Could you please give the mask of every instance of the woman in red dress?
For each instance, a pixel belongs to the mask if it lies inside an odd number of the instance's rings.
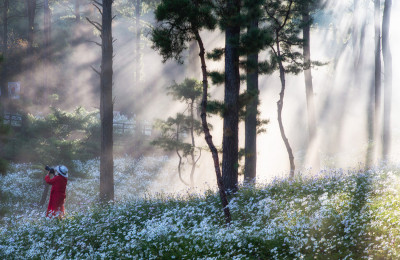
[[[51,189],[49,202],[46,214],[47,217],[55,217],[62,218],[65,213],[64,204],[66,196],[66,190],[68,175],[68,168],[63,165],[55,166],[54,170],[55,176],[50,171],[45,177],[45,181],[52,186]]]

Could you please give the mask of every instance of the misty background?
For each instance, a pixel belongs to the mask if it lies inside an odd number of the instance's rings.
[[[287,136],[292,145],[297,169],[304,172],[313,172],[313,158],[319,153],[321,167],[353,168],[362,167],[368,145],[367,125],[368,93],[374,73],[374,26],[372,1],[361,1],[362,8],[355,15],[352,1],[329,1],[325,9],[316,14],[311,33],[311,59],[327,64],[312,69],[318,130],[316,141],[308,148],[306,97],[303,74],[288,75],[283,118]],[[8,27],[7,82],[20,82],[20,98],[10,101],[16,110],[35,115],[45,115],[51,106],[70,111],[80,106],[89,111],[99,110],[99,77],[95,70],[99,70],[101,55],[100,47],[94,42],[99,42],[99,35],[85,17],[98,22],[101,17],[89,1],[80,1],[80,19],[76,22],[73,5],[68,1],[50,1],[51,17],[51,46],[49,54],[45,54],[41,48],[43,37],[43,11],[40,2],[36,7],[34,50],[33,54],[28,55],[28,45],[26,31],[27,21],[24,13],[25,1],[11,1]],[[183,110],[185,106],[168,96],[166,88],[175,82],[179,83],[188,77],[201,80],[197,49],[188,50],[183,65],[170,60],[164,64],[160,55],[150,47],[149,33],[154,20],[151,4],[143,9],[140,18],[142,31],[139,54],[134,7],[128,1],[120,0],[114,3],[115,18],[113,23],[114,51],[113,69],[114,73],[113,82],[114,110],[127,117],[139,121],[153,122],[157,119],[165,119]],[[280,84],[278,72],[271,75],[261,75],[259,79],[261,118],[270,120],[265,132],[258,136],[258,151],[257,178],[269,180],[277,176],[288,176],[289,165],[284,144],[280,136],[277,118],[276,103],[279,98]],[[399,110],[400,91],[397,86],[399,81],[399,54],[400,31],[395,28],[400,22],[400,3],[394,0],[392,8],[390,40],[393,58],[392,133],[390,161],[397,164],[400,160],[400,119],[395,112]],[[215,183],[210,153],[203,152],[195,178],[198,186],[204,183]],[[202,32],[206,52],[224,45],[224,34],[217,30],[213,32]],[[220,147],[222,142],[222,119],[214,114],[209,121],[213,126],[212,133],[215,144]],[[223,86],[211,86],[210,98],[223,100]],[[360,76],[354,81],[353,58],[358,52],[360,57]],[[216,70],[223,71],[223,63],[209,60],[208,71]],[[375,163],[379,162],[381,128],[377,136]],[[181,187],[176,175],[160,176]],[[240,123],[240,146],[244,147],[244,123]],[[365,34],[359,44],[353,44],[353,40],[360,39],[361,26],[365,26]],[[168,167],[174,167],[177,161],[171,153]],[[198,138],[199,146],[206,146],[202,136]],[[354,23],[360,27],[352,32]],[[48,63],[42,61],[48,55]],[[245,90],[245,83],[240,88]],[[261,53],[260,57],[268,55]]]

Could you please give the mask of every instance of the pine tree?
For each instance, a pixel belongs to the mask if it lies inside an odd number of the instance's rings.
[[[290,166],[290,177],[293,178],[295,171],[294,155],[283,125],[282,113],[286,88],[286,73],[299,73],[303,68],[302,55],[292,47],[301,46],[303,40],[298,37],[300,29],[301,28],[294,18],[296,14],[295,9],[295,2],[292,0],[284,1],[272,0],[268,0],[265,4],[266,17],[270,24],[270,27],[274,34],[273,44],[270,45],[270,49],[271,63],[276,65],[278,69],[281,83],[281,90],[279,95],[279,99],[277,103],[278,120],[280,132],[288,154]]]
[[[200,159],[201,153],[201,148],[196,146],[195,137],[201,133],[201,122],[196,119],[195,111],[197,102],[202,94],[202,84],[192,79],[185,79],[183,83],[179,84],[176,83],[168,87],[168,94],[172,95],[175,99],[187,104],[187,106],[184,113],[179,113],[174,117],[170,117],[166,120],[157,120],[156,125],[161,131],[161,136],[152,141],[152,144],[162,147],[165,151],[175,151],[179,159],[178,166],[178,174],[181,181],[188,186],[194,186],[194,175],[198,160]],[[185,159],[191,165],[190,178],[190,183],[189,183],[183,179],[182,174],[183,160]],[[186,142],[188,138],[190,142]]]
[[[112,8],[113,0],[103,0],[102,4],[96,1],[92,2],[101,14],[102,20],[101,24],[87,19],[101,34],[101,43],[100,45],[102,50],[101,67],[101,71],[97,72],[100,76],[100,108],[101,130],[100,174],[100,200],[103,202],[107,202],[114,199],[113,153],[113,99],[112,95],[113,77],[113,57],[112,16]]]
[[[163,0],[157,8],[155,13],[158,23],[152,32],[152,36],[153,48],[159,51],[165,61],[169,59],[175,59],[179,62],[182,62],[182,52],[187,49],[191,40],[196,40],[199,48],[199,54],[202,71],[202,90],[201,113],[202,126],[206,141],[208,146],[211,151],[214,163],[214,167],[221,201],[224,212],[226,223],[230,223],[231,219],[227,198],[219,164],[218,152],[212,140],[207,120],[207,111],[206,111],[208,96],[208,86],[207,71],[205,59],[205,48],[199,32],[203,29],[211,30],[215,29],[217,21],[213,13],[214,8],[213,1],[209,0]]]

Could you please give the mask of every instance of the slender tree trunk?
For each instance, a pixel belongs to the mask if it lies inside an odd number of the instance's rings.
[[[201,38],[199,32],[195,32],[195,36],[200,50],[199,54],[201,62],[201,67],[203,80],[202,81],[203,86],[203,90],[201,106],[201,113],[202,125],[205,136],[206,142],[212,154],[216,176],[217,184],[222,205],[224,212],[225,220],[228,225],[231,221],[231,216],[228,204],[228,202],[219,164],[218,152],[212,140],[212,136],[211,136],[207,121],[207,115],[206,113],[208,93],[208,85],[207,72],[205,58],[205,51],[203,43]]]
[[[33,54],[33,50],[34,34],[34,25],[36,10],[36,0],[26,0],[26,5],[28,21],[28,54],[31,55]]]
[[[375,43],[375,82],[374,80],[375,88],[375,100],[374,121],[373,119],[374,125],[374,135],[377,136],[378,132],[378,126],[380,122],[381,102],[381,75],[382,71],[381,66],[381,34],[380,27],[381,23],[380,12],[380,0],[374,0],[375,12],[374,11],[375,29],[375,37],[374,35]],[[375,137],[373,143],[375,143],[376,139]],[[375,148],[372,152],[374,153]]]
[[[252,53],[247,56],[247,92],[251,97],[250,102],[246,105],[245,126],[245,160],[244,179],[245,183],[251,184],[255,184],[256,178],[257,154],[257,116],[259,100],[258,73],[258,53]],[[248,30],[258,29],[258,20],[252,20]]]
[[[200,76],[201,78],[201,71],[199,71],[199,69],[197,65],[198,54],[197,51],[197,42],[194,40],[189,43],[188,54],[187,72],[187,76],[188,78],[192,78],[199,79]]]
[[[316,131],[317,133],[315,110],[314,97],[312,77],[311,68],[311,61],[310,38],[310,25],[311,21],[308,4],[302,15],[304,25],[303,30],[303,41],[304,39],[303,52],[304,62],[306,67],[304,69],[304,73],[306,92],[307,113],[308,117],[308,137],[309,135],[308,146],[310,147],[316,137]],[[313,162],[313,166],[315,166],[318,170],[320,166],[319,163],[319,154],[317,151],[315,155],[316,157]]]
[[[75,19],[76,23],[79,23],[81,18],[80,13],[80,1],[82,0],[75,0],[75,6],[74,10],[75,14]]]
[[[387,163],[389,160],[391,133],[390,127],[391,125],[391,114],[392,98],[391,100],[392,92],[392,58],[389,41],[390,23],[391,12],[392,0],[385,0],[384,7],[383,19],[382,24],[382,47],[384,66],[384,104],[383,127],[383,135],[382,156]]]
[[[135,70],[135,86],[138,87],[140,83],[141,79],[141,56],[140,52],[141,36],[141,26],[140,22],[141,16],[141,8],[142,0],[136,0],[135,5],[135,23],[136,29],[135,50],[135,65],[136,63]]]
[[[4,59],[2,63],[1,82],[0,80],[1,87],[0,92],[1,90],[1,105],[0,109],[2,109],[0,112],[4,110],[6,105],[6,101],[8,97],[8,82],[7,78],[8,62],[7,58],[8,54],[8,20],[9,4],[9,0],[3,0],[3,24],[3,45],[2,54]],[[4,115],[0,114],[0,117]]]
[[[103,0],[102,5],[102,24],[101,28],[102,50],[101,73],[101,78],[100,87],[101,91],[100,104],[101,128],[101,144],[100,167],[100,197],[101,201],[106,202],[110,201],[114,199],[114,189],[113,166],[113,102],[112,97],[113,75],[113,49],[112,26],[112,6],[113,0]]]
[[[178,172],[179,178],[181,181],[183,183],[188,186],[190,185],[185,181],[184,180],[182,177],[181,169],[182,161],[182,156],[180,154],[178,149],[176,149],[176,153],[179,158],[178,167]],[[177,124],[176,129],[176,141],[179,142],[179,138],[180,126],[181,125]]]
[[[276,40],[277,52],[279,63],[279,70],[280,74],[281,86],[280,98],[277,103],[278,119],[279,127],[281,135],[288,153],[289,160],[290,164],[290,173],[289,177],[292,179],[294,177],[295,169],[294,156],[289,142],[287,137],[286,136],[282,120],[282,111],[286,85],[285,80],[285,70],[282,63],[280,59],[281,55],[280,50],[279,35],[280,34],[276,33]]]
[[[44,75],[43,82],[43,91],[44,89],[43,101],[46,102],[47,100],[47,94],[49,84],[48,81],[49,80],[48,76],[48,72],[47,70],[50,65],[50,55],[51,33],[51,11],[49,7],[49,2],[48,0],[44,0],[44,43],[43,60],[44,72],[43,70]]]
[[[240,11],[240,0],[230,0],[227,5],[228,11],[228,15],[230,20],[226,29],[225,36],[225,89],[224,102],[225,108],[223,124],[223,142],[222,147],[223,151],[222,172],[225,188],[230,192],[235,192],[238,188],[238,148],[239,98],[240,83],[239,66],[239,49],[240,25],[233,21]]]
[[[44,189],[42,193],[41,199],[39,203],[40,208],[41,207],[44,206],[44,205],[46,201],[50,186],[43,178],[43,183]]]
[[[192,147],[191,154],[192,165],[190,177],[190,183],[193,188],[194,185],[194,174],[197,161],[196,162],[195,155],[195,147],[196,147],[194,135],[194,102],[196,101],[192,100],[191,99],[190,108],[190,115],[191,123],[190,127],[191,143]]]
[[[374,38],[375,46],[375,64],[374,62],[375,69],[369,92],[369,96],[370,98],[367,109],[368,131],[368,143],[365,166],[368,169],[373,163],[374,165],[375,157],[376,137],[378,132],[379,118],[381,107],[381,53],[380,30],[380,0],[374,0],[374,28],[375,34]]]

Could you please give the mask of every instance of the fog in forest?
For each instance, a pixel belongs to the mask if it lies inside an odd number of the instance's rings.
[[[287,75],[287,83],[283,111],[283,123],[294,153],[297,171],[314,172],[319,169],[313,169],[313,158],[319,153],[321,168],[356,168],[363,167],[368,143],[367,130],[367,117],[368,93],[373,76],[374,52],[373,1],[360,1],[365,7],[359,14],[360,20],[354,20],[350,1],[331,1],[323,12],[318,14],[311,31],[311,59],[326,63],[326,65],[312,68],[314,92],[317,120],[317,139],[308,147],[306,98],[303,72],[297,75]],[[113,69],[114,73],[114,109],[130,117],[151,122],[158,118],[163,119],[185,109],[184,105],[174,100],[166,94],[166,87],[174,82],[181,83],[187,76],[196,75],[197,80],[201,80],[199,59],[189,66],[187,58],[182,66],[174,61],[162,62],[162,57],[152,47],[148,35],[150,28],[145,26],[141,42],[140,61],[135,56],[136,43],[135,20],[118,14],[113,23],[114,53]],[[57,60],[57,64],[46,65],[39,63],[30,69],[13,76],[11,81],[21,81],[22,95],[31,99],[43,97],[45,105],[32,106],[30,113],[46,112],[50,105],[68,110],[81,106],[89,110],[99,109],[99,76],[94,72],[100,70],[101,50],[93,41],[100,41],[98,33],[83,17],[81,23],[74,32],[67,32],[77,38],[66,45],[67,49],[59,50],[53,45],[53,56]],[[289,164],[287,153],[279,131],[276,104],[279,98],[280,84],[278,72],[271,75],[263,75],[259,77],[261,118],[270,120],[265,133],[258,135],[257,177],[269,180],[278,176],[288,176]],[[390,42],[393,59],[392,131],[391,162],[400,163],[400,119],[395,112],[399,110],[400,90],[397,85],[400,80],[400,55],[398,45],[400,41],[400,32],[396,27],[400,22],[400,1],[393,1],[391,20]],[[215,176],[211,154],[204,151],[195,175],[196,185],[215,185]],[[224,34],[218,31],[202,33],[207,51],[224,46]],[[222,119],[214,115],[210,118],[214,143],[220,148],[222,144]],[[352,44],[353,37],[358,34],[350,35],[351,27],[355,22],[360,26],[366,21],[365,35],[362,44]],[[210,99],[223,99],[223,86],[210,86]],[[174,183],[181,188],[185,188],[176,175],[160,175],[160,181]],[[359,53],[360,58],[360,74],[355,81],[354,58]],[[82,7],[91,11],[85,14],[91,19],[100,20],[94,9],[89,4]],[[223,71],[223,64],[208,60],[208,69]],[[381,153],[381,128],[377,136],[376,159],[377,163]],[[43,95],[37,94],[47,75],[49,88]],[[61,41],[65,32],[53,30],[52,41]],[[240,123],[240,147],[244,147],[244,123]],[[53,17],[66,14],[66,9],[53,9]],[[171,154],[169,169],[176,167],[176,158]],[[152,14],[142,17],[148,24],[152,23]],[[199,145],[206,147],[203,136],[196,139]],[[58,98],[51,99],[52,89],[57,89]],[[135,73],[140,63],[140,81]],[[259,57],[266,58],[266,52],[262,52]],[[241,84],[241,92],[246,88],[245,83]],[[193,73],[193,65],[197,68],[197,72]],[[42,21],[38,18],[37,24],[41,25]]]

